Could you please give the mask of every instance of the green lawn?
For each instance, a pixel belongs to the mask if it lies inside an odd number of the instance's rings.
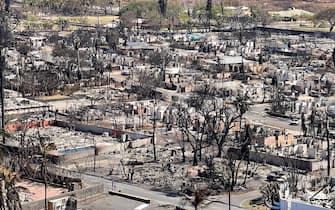
[[[324,32],[329,32],[329,28],[322,28],[308,27],[295,27],[291,29],[293,29],[306,31],[310,31],[317,32],[317,31]]]
[[[44,24],[48,23],[52,25],[52,30],[56,30],[60,28],[58,23],[59,19],[63,19],[66,20],[71,23],[79,24],[83,24],[95,26],[99,23],[102,25],[106,25],[108,23],[119,20],[119,16],[65,16],[49,16],[38,18],[40,17],[30,15],[27,19],[21,21],[21,23],[18,27],[17,29],[19,30],[23,30],[28,29],[28,26],[35,26],[38,28]],[[78,29],[78,27],[69,25],[66,29],[74,30]]]
[[[60,17],[61,18],[70,21],[68,22],[83,23],[93,25],[98,24],[100,21],[100,24],[104,25],[110,22],[119,20],[119,17],[117,16],[60,16],[62,17],[54,16],[49,16],[47,17],[43,18],[47,20],[58,21]]]

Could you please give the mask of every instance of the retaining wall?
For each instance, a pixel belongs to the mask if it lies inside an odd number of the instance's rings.
[[[70,123],[62,121],[55,121],[55,124],[53,125],[66,128],[73,128],[74,130],[83,132],[90,133],[97,135],[101,135],[105,133],[108,133],[110,137],[111,136],[121,138],[123,134],[127,134],[132,140],[135,140],[144,138],[148,137],[147,135],[119,130],[101,127],[93,125],[82,124],[76,123]]]
[[[250,160],[257,162],[265,162],[265,160],[267,164],[278,166],[289,166],[289,164],[294,164],[294,166],[298,169],[313,172],[311,171],[316,171],[322,169],[326,169],[327,167],[327,162],[326,160],[306,159],[301,159],[293,157],[289,157],[281,156],[274,154],[265,153],[259,152],[250,151]],[[334,166],[334,164],[332,164],[332,169]]]
[[[84,201],[98,194],[100,194],[104,193],[104,188],[103,184],[99,184],[101,185],[98,185],[86,188],[83,189],[70,192],[64,193],[60,195],[52,197],[49,197],[48,200],[52,200],[64,197],[71,196],[75,196],[78,202],[79,201]],[[41,200],[32,202],[22,204],[22,210],[39,210],[44,209],[44,200]]]
[[[57,151],[53,150],[48,153],[48,157],[50,158],[53,163],[60,164],[60,163],[74,160],[82,158],[90,157],[96,155],[96,148],[92,146],[87,146],[89,147],[82,147],[68,150],[62,151]]]

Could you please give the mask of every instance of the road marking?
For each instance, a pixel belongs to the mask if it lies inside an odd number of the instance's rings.
[[[139,206],[134,209],[135,210],[141,210],[149,206],[149,204],[143,204]]]

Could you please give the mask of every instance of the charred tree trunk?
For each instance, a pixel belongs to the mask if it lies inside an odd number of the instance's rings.
[[[182,154],[182,162],[185,163],[186,161],[185,152],[185,148],[183,147],[181,148]]]
[[[197,152],[197,148],[195,148],[193,152],[193,166],[197,166],[198,164]]]

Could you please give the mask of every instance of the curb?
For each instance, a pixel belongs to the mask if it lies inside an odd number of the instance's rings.
[[[120,192],[113,191],[109,191],[110,196],[111,195],[114,195],[130,199],[138,201],[145,203],[150,203],[150,199],[142,197],[129,194]]]

